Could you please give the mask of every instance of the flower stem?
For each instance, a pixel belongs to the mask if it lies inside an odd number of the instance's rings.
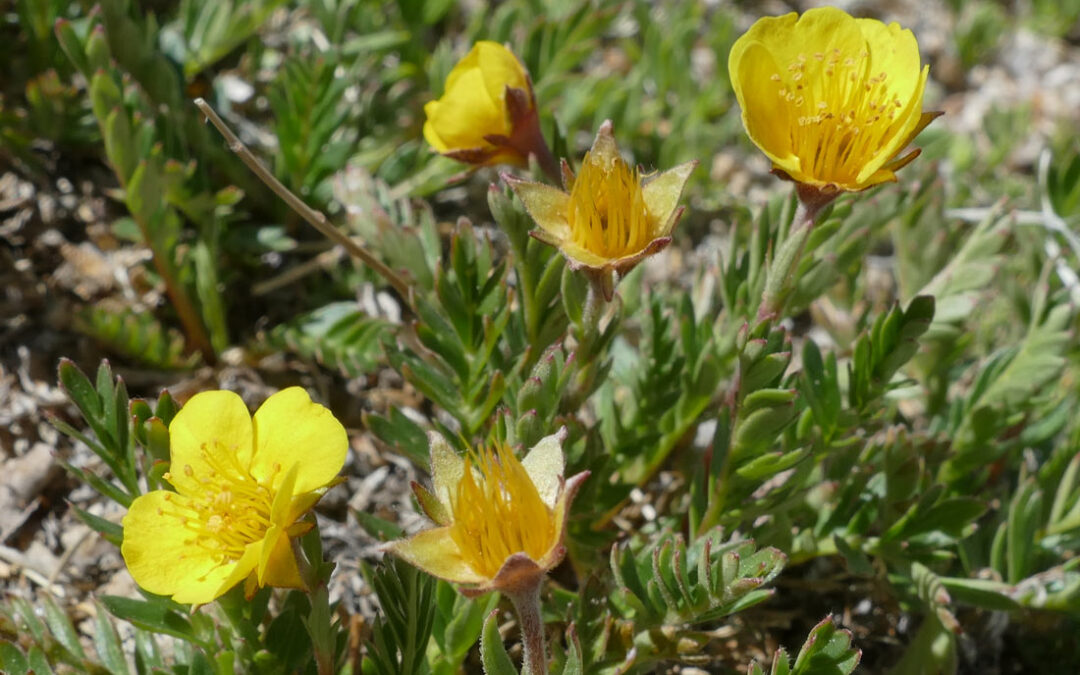
[[[811,232],[822,209],[832,201],[836,195],[822,196],[818,193],[808,195],[797,186],[799,201],[793,220],[793,225],[786,238],[777,249],[775,257],[769,269],[761,302],[756,316],[759,322],[779,317],[793,284],[795,274]]]
[[[203,98],[195,98],[194,103],[223,136],[231,149],[252,172],[291,208],[322,234],[332,241],[340,245],[351,255],[368,265],[384,278],[411,307],[413,303],[410,285],[400,276],[359,243],[340,231],[330,223],[324,214],[310,207],[275,178],[256,158],[209,105]]]
[[[318,675],[335,675],[335,655],[334,651],[335,633],[331,624],[331,617],[328,588],[325,583],[322,583],[309,594],[311,609],[307,626],[312,639],[312,646],[316,662]]]
[[[521,675],[547,675],[548,671],[544,627],[541,616],[540,591],[541,576],[534,583],[513,592],[506,592],[513,604],[521,627],[523,650],[523,664]]]
[[[334,675],[336,668],[336,642],[337,634],[333,625],[328,588],[329,573],[333,568],[332,564],[321,562],[321,553],[316,557],[317,563],[313,563],[309,558],[300,539],[295,538],[290,541],[296,560],[299,574],[307,589],[311,608],[308,616],[304,623],[311,639],[318,675]],[[317,527],[313,529],[315,539],[319,536]]]

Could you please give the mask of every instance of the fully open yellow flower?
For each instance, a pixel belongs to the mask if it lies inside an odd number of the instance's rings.
[[[345,461],[348,442],[345,430],[328,409],[312,402],[303,388],[291,387],[269,397],[252,418],[240,397],[229,391],[208,391],[193,396],[174,418],[169,427],[171,463],[165,478],[177,491],[155,490],[135,499],[123,521],[122,555],[134,580],[148,592],[171,596],[176,602],[207,604],[243,580],[249,597],[260,586],[304,588],[289,538],[310,529],[310,524],[297,522],[334,482]]]
[[[772,160],[776,172],[800,183],[830,191],[859,191],[896,178],[894,172],[915,159],[919,150],[897,157],[923,128],[940,113],[922,113],[922,102],[929,66],[921,66],[918,45],[912,31],[871,19],[856,19],[838,9],[827,7],[758,20],[733,46],[729,60],[729,72],[749,137]]]
[[[611,121],[606,121],[601,126],[592,147],[583,160],[579,175],[575,176],[564,162],[563,169],[564,191],[539,183],[529,182],[504,174],[503,178],[519,197],[539,228],[530,233],[537,239],[559,248],[573,269],[586,269],[594,280],[599,283],[606,299],[610,300],[613,292],[612,271],[624,275],[647,256],[657,253],[671,242],[671,234],[684,209],[677,205],[683,188],[697,162],[689,162],[644,180],[639,171],[631,168],[619,154],[612,132]]]
[[[437,527],[388,544],[387,550],[431,574],[461,586],[464,593],[472,595],[495,590],[512,591],[533,586],[545,572],[557,565],[565,554],[563,543],[568,508],[587,472],[565,480],[561,442],[565,435],[565,430],[543,439],[520,461],[509,447],[499,444],[481,449],[475,456],[463,460],[438,433],[429,434],[433,493],[415,483],[412,487],[422,507]]]
[[[424,108],[427,119],[423,129],[424,137],[436,151],[454,159],[476,165],[491,165],[503,163],[527,166],[529,154],[546,152],[546,144],[542,149],[534,147],[539,139],[541,143],[535,98],[528,73],[513,53],[501,44],[480,40],[452,70],[446,81],[444,94],[440,99],[428,102]]]

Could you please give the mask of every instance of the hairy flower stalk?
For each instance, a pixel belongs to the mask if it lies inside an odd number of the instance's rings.
[[[895,172],[917,158],[919,149],[900,155],[919,132],[941,113],[922,111],[922,102],[929,66],[921,66],[917,42],[911,31],[872,19],[857,19],[838,9],[827,7],[758,20],[733,46],[729,60],[729,72],[749,137],[772,160],[774,173],[797,183],[800,200],[814,213],[842,192],[860,191],[896,179]]]
[[[520,461],[509,447],[499,443],[482,448],[467,458],[461,458],[437,432],[429,434],[433,491],[414,483],[412,488],[423,510],[438,526],[386,545],[388,551],[427,572],[457,585],[463,594],[473,596],[496,590],[506,594],[514,603],[522,628],[526,674],[539,675],[547,672],[542,622],[539,611],[539,588],[546,573],[560,562],[565,554],[563,543],[569,506],[587,472],[564,480],[564,460],[561,444],[566,430],[544,438]]]
[[[446,80],[444,94],[440,99],[428,102],[424,108],[427,119],[423,129],[424,137],[437,152],[456,160],[478,166],[505,164],[527,167],[532,156],[552,180],[558,180],[557,164],[541,132],[535,96],[528,72],[514,54],[504,46],[490,41],[479,41],[454,67]]]
[[[312,402],[304,390],[295,386],[272,395],[252,417],[240,397],[228,390],[197,393],[177,414],[169,427],[171,465],[164,477],[176,490],[156,490],[136,498],[124,519],[123,556],[134,581],[149,592],[171,596],[176,602],[200,604],[209,603],[243,580],[248,598],[261,586],[306,588],[290,540],[312,528],[312,523],[298,521],[335,482],[345,459],[348,443],[345,430],[328,409]]]
[[[586,154],[577,177],[564,162],[562,171],[564,190],[502,174],[503,178],[519,197],[538,227],[529,233],[535,238],[558,248],[567,260],[572,269],[585,271],[593,285],[608,302],[612,299],[617,278],[625,275],[645,258],[662,250],[671,242],[671,234],[684,210],[678,203],[684,186],[697,162],[693,161],[648,178],[629,166],[620,155],[613,136],[611,121],[606,121],[601,125],[591,150]]]

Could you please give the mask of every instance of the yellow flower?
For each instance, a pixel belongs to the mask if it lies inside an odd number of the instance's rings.
[[[929,66],[921,66],[918,45],[912,31],[871,19],[856,19],[838,9],[828,7],[808,10],[800,17],[794,14],[759,19],[733,46],[729,60],[730,78],[742,111],[742,120],[750,138],[772,161],[775,173],[826,192],[859,191],[896,178],[894,172],[915,159],[919,150],[897,157],[923,128],[940,113],[922,113],[922,102]]]
[[[527,167],[529,154],[536,154],[541,161],[549,161],[550,154],[540,132],[535,98],[528,73],[512,52],[496,42],[480,41],[449,73],[442,98],[427,103],[424,108],[427,119],[423,129],[424,137],[437,152],[460,161],[477,165],[512,164]]]
[[[564,191],[539,183],[529,182],[504,174],[503,178],[516,193],[539,228],[530,233],[537,239],[560,249],[573,269],[585,269],[604,294],[605,299],[610,300],[613,292],[612,270],[622,277],[646,257],[659,252],[671,242],[671,233],[685,209],[677,205],[683,188],[697,161],[688,162],[644,181],[639,171],[630,167],[619,154],[612,132],[611,121],[605,121],[601,126],[592,147],[583,160],[579,175],[575,177],[567,165],[563,164]]]
[[[462,592],[472,596],[493,590],[512,591],[533,587],[545,573],[560,562],[565,553],[563,542],[569,505],[588,472],[563,480],[564,460],[561,445],[566,429],[540,440],[522,461],[517,459],[511,449],[499,443],[482,449],[474,456],[463,460],[438,433],[429,434],[433,493],[414,482],[413,489],[422,508],[438,526],[387,545],[387,550],[425,571],[462,587]]]
[[[122,553],[132,577],[143,589],[184,603],[207,604],[243,580],[249,597],[261,586],[304,588],[289,538],[309,530],[312,524],[297,522],[334,482],[344,463],[348,442],[345,430],[328,409],[312,402],[303,388],[291,387],[269,397],[252,418],[240,397],[229,391],[208,391],[193,396],[174,418],[169,426],[171,465],[164,477],[177,491],[156,490],[136,498],[124,519]]]

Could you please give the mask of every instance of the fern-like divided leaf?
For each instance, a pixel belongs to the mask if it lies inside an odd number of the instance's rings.
[[[187,354],[184,338],[177,330],[167,328],[151,314],[145,312],[137,313],[130,310],[116,310],[98,306],[87,306],[76,315],[76,326],[78,330],[94,338],[116,353],[139,363],[161,369],[180,370],[193,367],[198,360],[198,355]]]
[[[40,604],[44,609],[44,617],[39,617],[30,602],[22,598],[13,596],[0,602],[0,672],[18,675],[34,673],[77,672],[89,675],[127,675],[130,671],[121,646],[116,627],[100,604],[95,615],[94,652],[87,651],[81,643],[75,626],[61,607],[48,596],[41,596]]]
[[[831,617],[827,617],[814,627],[799,652],[793,666],[784,648],[777,650],[769,675],[850,675],[861,660],[861,650],[851,648],[851,632],[836,628]],[[748,675],[764,675],[764,671],[760,664],[753,662],[747,670]]]
[[[372,371],[380,362],[382,355],[382,339],[390,333],[391,324],[381,319],[371,317],[359,309],[355,302],[342,301],[331,303],[276,327],[270,333],[267,340],[272,348],[289,350],[306,359],[311,359],[324,366],[337,370],[347,377],[359,377]]]
[[[935,308],[934,298],[927,296],[916,296],[905,311],[895,306],[890,312],[878,316],[869,332],[861,336],[856,343],[853,360],[849,368],[850,391],[849,400],[852,408],[864,409],[890,388],[893,376],[918,350],[918,339],[927,329],[933,319]]]
[[[708,622],[745,609],[770,597],[773,591],[761,588],[779,574],[788,559],[782,552],[772,547],[757,550],[752,540],[735,540],[724,542],[722,530],[718,528],[698,538],[689,548],[681,535],[664,533],[644,547],[628,544],[612,548],[611,566],[618,587],[611,600],[622,615],[633,621],[638,630],[660,624],[689,626]]]
[[[435,613],[435,582],[431,577],[396,559],[388,558],[369,578],[378,597],[382,612],[382,619],[375,625],[364,663],[363,672],[378,675],[417,675],[428,672],[425,653],[431,632]]]

